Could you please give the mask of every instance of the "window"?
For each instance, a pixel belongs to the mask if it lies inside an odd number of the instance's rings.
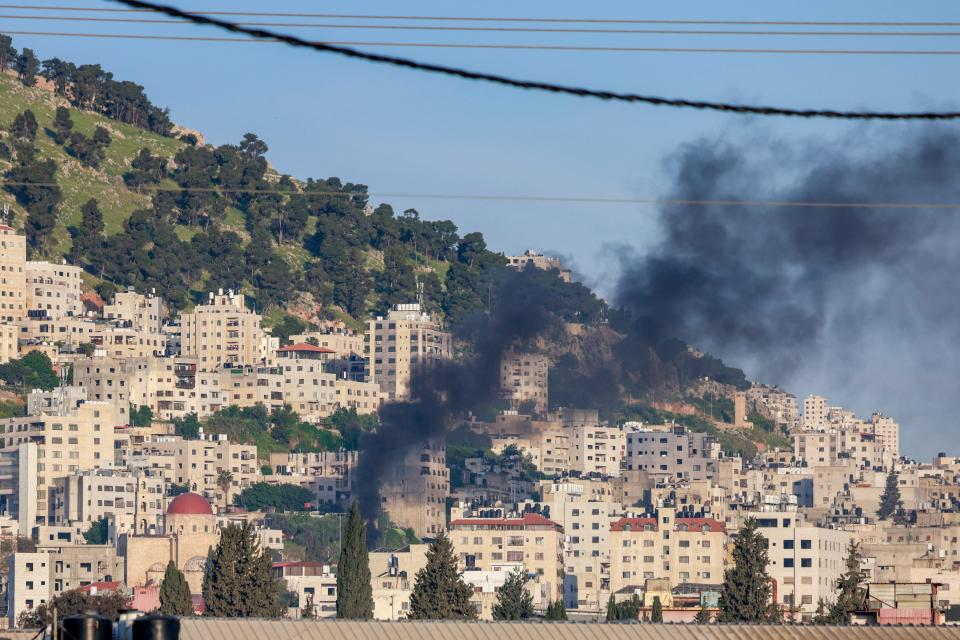
[[[812,559],[810,558],[802,558],[801,561],[801,567],[804,568],[811,568],[812,566]]]
[[[795,566],[794,563],[794,559],[792,558],[785,558],[783,562],[783,566],[786,568],[792,568]]]
[[[783,541],[783,548],[786,549],[794,549],[794,540],[788,539]]]
[[[808,550],[812,548],[812,544],[811,540],[801,540],[801,549]]]

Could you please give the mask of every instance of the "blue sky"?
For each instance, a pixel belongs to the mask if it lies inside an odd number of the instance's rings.
[[[434,76],[268,44],[175,43],[15,36],[15,45],[33,47],[41,58],[57,56],[77,62],[99,62],[118,77],[142,83],[156,103],[170,107],[174,120],[203,132],[212,143],[237,142],[246,131],[254,131],[270,145],[269,160],[279,170],[301,178],[335,176],[369,185],[372,192],[550,195],[648,199],[664,195],[663,162],[683,143],[702,136],[735,137],[761,130],[789,139],[840,137],[851,126],[823,121],[768,119],[609,103],[528,92]],[[956,74],[957,56],[820,56],[471,50],[377,47],[376,51],[530,79],[673,97],[804,107],[892,110],[956,108],[960,103]],[[509,253],[534,248],[566,256],[589,283],[608,293],[620,248],[641,252],[657,240],[656,210],[652,206],[428,200],[385,197],[398,211],[414,206],[427,218],[451,218],[464,230],[482,230],[492,247]],[[536,1],[520,2],[491,1],[471,6],[435,1],[407,1],[401,6],[404,14],[592,18],[774,20],[960,20],[960,5],[937,0],[920,4],[874,0],[783,2],[742,1],[669,3]],[[318,39],[635,46],[872,49],[960,49],[960,38],[525,34],[298,29],[290,31]],[[282,0],[268,4],[241,0],[199,0],[177,3],[186,9],[354,13],[399,13],[398,3]],[[26,30],[220,35],[211,29],[174,25],[155,26],[0,20],[0,31]],[[52,0],[48,4],[113,8],[118,5],[96,0]],[[5,14],[38,12],[1,10]]]

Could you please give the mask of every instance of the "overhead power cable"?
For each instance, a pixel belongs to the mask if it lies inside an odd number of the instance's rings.
[[[615,205],[700,206],[741,207],[836,208],[840,209],[933,210],[960,210],[960,203],[931,202],[927,203],[909,202],[864,202],[721,199],[651,198],[507,194],[480,194],[393,192],[301,191],[286,189],[260,189],[217,187],[180,187],[153,185],[143,185],[140,190],[147,192],[170,192],[297,196],[389,198],[435,200],[530,202]],[[3,180],[3,186],[27,186],[49,188],[60,186],[54,183],[15,182]]]
[[[304,41],[314,48],[322,47],[326,50],[342,49],[349,46],[459,49],[552,51],[576,52],[740,54],[878,56],[959,56],[960,50],[838,49],[717,48],[713,47],[636,47],[626,46],[472,43],[416,42],[406,41],[354,41],[325,40],[321,41]],[[270,44],[286,44],[285,40],[278,38],[216,37],[139,34],[3,30],[8,35],[102,39]],[[612,94],[604,99],[654,103],[667,106],[683,106],[708,109],[759,113],[760,108],[766,111],[760,115],[807,115],[807,112],[796,112],[768,107],[758,107],[678,100],[622,94]],[[453,68],[415,63],[417,68],[446,69],[441,73],[533,89],[595,97],[607,96],[606,92],[515,80],[493,75],[464,71],[455,74]],[[931,117],[888,117],[884,115],[859,116],[863,119],[947,119]],[[364,53],[364,57],[370,56],[392,60],[403,59]],[[853,115],[820,116],[852,119]],[[810,117],[828,112],[809,113]]]
[[[408,15],[394,15],[286,12],[260,12],[205,10],[192,10],[192,14],[267,17],[297,17],[335,19],[425,21],[462,22],[505,22],[579,24],[651,24],[674,25],[744,25],[767,26],[829,26],[904,27],[960,27],[960,22],[942,21],[806,21],[682,19],[635,19],[507,17]],[[14,9],[56,11],[82,11],[112,13],[138,13],[159,11],[154,8],[111,9],[100,7],[86,7],[42,5],[0,4],[0,9]]]
[[[960,112],[892,112],[846,111],[823,109],[795,109],[682,99],[670,99],[661,97],[593,89],[535,81],[526,81],[490,73],[470,71],[460,68],[421,62],[399,57],[371,53],[344,46],[309,42],[297,37],[256,28],[244,27],[217,18],[189,13],[174,7],[136,0],[110,0],[131,8],[151,10],[202,25],[213,26],[226,31],[259,39],[275,40],[294,46],[357,59],[470,80],[481,81],[521,89],[613,101],[756,115],[857,120],[949,120],[960,119]]]
[[[386,30],[442,32],[543,33],[581,34],[598,35],[663,35],[718,36],[783,36],[872,37],[960,37],[960,31],[885,31],[777,30],[773,31],[708,29],[633,29],[484,26],[435,25],[383,24],[278,22],[249,22],[243,21],[234,23],[242,26],[355,30]],[[0,18],[4,20],[29,20],[117,24],[154,24],[180,26],[187,24],[181,20],[142,18],[110,18],[79,16],[63,16],[4,14]]]

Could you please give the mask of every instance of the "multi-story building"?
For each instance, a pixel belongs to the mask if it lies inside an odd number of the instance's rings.
[[[654,477],[701,480],[710,477],[713,472],[712,463],[719,458],[719,446],[709,434],[690,431],[684,426],[674,426],[666,431],[640,429],[626,433],[626,469],[644,471]]]
[[[292,343],[305,343],[328,349],[333,352],[328,361],[329,370],[337,375],[338,380],[366,381],[367,377],[366,344],[364,335],[356,334],[341,329],[337,330],[317,331],[289,336]]]
[[[95,348],[95,355],[102,357],[127,358],[144,358],[152,356],[164,356],[166,352],[166,338],[163,334],[156,332],[151,332],[135,327],[132,320],[116,320],[112,321],[99,321],[95,323],[95,328],[87,334],[87,339]]]
[[[37,522],[38,502],[45,499],[46,490],[40,491],[37,484],[38,450],[37,442],[25,441],[14,447],[3,447],[0,451],[0,512],[5,516],[16,520],[18,536],[30,537]]]
[[[661,508],[651,517],[624,517],[610,524],[610,586],[612,593],[628,587],[640,588],[649,579],[669,579],[671,585],[675,586],[687,583],[717,585],[722,584],[725,554],[726,530],[723,523],[713,518],[692,517],[676,517],[676,509]]]
[[[276,351],[277,365],[283,370],[284,401],[305,420],[318,420],[333,413],[336,401],[336,392],[335,388],[336,376],[326,370],[326,361],[334,352],[328,349],[305,343],[301,343],[280,348]]]
[[[342,450],[333,452],[297,453],[272,453],[269,457],[269,463],[274,473],[263,479],[268,482],[296,484],[313,488],[317,493],[318,502],[344,503],[352,495],[354,479],[353,472],[359,460],[359,452]]]
[[[452,520],[449,525],[451,541],[463,567],[468,571],[472,569],[489,570],[495,565],[505,562],[522,563],[527,572],[540,576],[540,581],[551,600],[561,597],[563,592],[563,560],[564,548],[563,527],[540,514],[528,512],[516,517],[496,518],[468,517]]]
[[[14,323],[24,318],[27,314],[26,277],[26,238],[11,227],[5,224],[0,224],[0,319],[5,323]]]
[[[815,613],[819,600],[829,602],[835,599],[837,581],[843,573],[847,549],[852,537],[851,533],[842,530],[822,528],[798,521],[798,514],[793,511],[754,514],[761,534],[768,541],[768,575],[778,584],[778,603],[798,611],[805,619]]]
[[[546,355],[538,354],[521,353],[510,350],[502,356],[500,371],[500,386],[501,396],[510,402],[511,408],[516,409],[531,407],[537,414],[544,414],[548,408],[548,380],[549,360]]]
[[[8,558],[7,579],[7,608],[8,624],[10,628],[17,628],[19,616],[24,612],[28,611],[48,602],[51,598],[52,585],[50,578],[51,571],[49,553],[45,552],[19,552],[11,554]]]
[[[884,415],[880,413],[872,413],[869,423],[872,427],[872,431],[884,448],[888,466],[894,463],[900,458],[900,441],[899,434],[900,428],[898,423],[890,417]]]
[[[443,330],[442,324],[423,311],[419,304],[402,304],[389,311],[387,317],[377,317],[369,322],[367,350],[369,377],[371,382],[378,383],[385,400],[406,400],[409,395],[410,376],[416,368],[438,359],[445,359],[451,357],[451,334]]]
[[[521,256],[507,256],[507,265],[512,268],[521,271],[529,267],[545,270],[556,270],[560,278],[565,282],[572,282],[572,272],[563,266],[562,262],[558,258],[547,256],[532,250],[526,250]]]
[[[163,299],[153,294],[142,295],[129,288],[129,290],[115,293],[113,302],[104,306],[103,317],[109,320],[130,322],[133,328],[151,334],[161,334],[163,327],[163,322],[167,314],[167,310]]]
[[[51,498],[53,513],[53,523],[60,525],[79,523],[85,531],[92,524],[102,519],[111,520],[116,536],[127,532],[146,535],[162,531],[162,518],[167,506],[167,482],[157,470],[149,469],[139,472],[117,469],[101,468],[73,474],[55,480]]]
[[[55,413],[7,419],[0,422],[3,449],[7,451],[15,450],[24,442],[34,442],[37,446],[36,478],[37,486],[37,505],[36,524],[48,524],[52,518],[52,506],[48,501],[48,492],[54,487],[54,480],[84,470],[112,464],[114,459],[116,415],[112,403],[89,401],[81,404],[74,409]]]
[[[297,594],[298,602],[297,607],[301,612],[309,606],[313,607],[314,619],[332,619],[336,617],[337,587],[337,575],[331,571],[330,565],[318,562],[306,561],[296,561],[294,562],[279,562],[272,565],[274,576],[285,581],[288,592]]]
[[[445,443],[434,440],[417,447],[412,447],[407,453],[388,469],[380,488],[381,507],[388,512],[393,522],[401,528],[412,528],[417,537],[431,537],[444,530],[446,518],[446,500],[450,492],[449,471],[446,465]]]
[[[827,399],[821,396],[811,395],[803,400],[803,413],[802,418],[803,428],[809,430],[821,430],[825,429],[828,423],[828,408]]]
[[[805,430],[792,433],[795,460],[813,467],[835,465],[841,450],[839,435],[835,430]]]
[[[412,544],[402,549],[387,551],[374,551],[369,553],[372,592],[374,604],[373,615],[374,620],[399,620],[407,617],[410,610],[410,598],[416,575],[427,563],[426,553],[429,544]]]
[[[181,355],[198,358],[200,369],[212,370],[227,364],[257,364],[266,361],[267,357],[278,345],[276,339],[271,339],[261,327],[261,316],[246,307],[243,294],[220,290],[216,294],[210,293],[206,304],[197,305],[192,312],[180,314],[181,334]]]
[[[19,328],[17,325],[0,322],[0,364],[5,364],[11,360],[19,357]]]
[[[531,416],[520,415],[515,411],[507,411],[498,415],[494,423],[472,423],[472,428],[491,437],[492,449],[498,453],[508,446],[513,445],[531,459],[539,471],[548,476],[560,475],[570,470],[571,442],[571,432],[557,419],[535,420]]]
[[[626,440],[625,434],[619,428],[597,425],[577,425],[566,429],[569,434],[569,470],[587,474],[596,474],[609,477],[615,477],[620,475]]]
[[[27,310],[29,315],[54,319],[82,315],[83,307],[81,300],[81,267],[64,264],[56,264],[40,261],[30,261],[25,264]]]

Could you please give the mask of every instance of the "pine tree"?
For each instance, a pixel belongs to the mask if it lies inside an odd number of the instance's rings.
[[[346,619],[372,619],[373,611],[372,588],[366,537],[366,526],[360,512],[359,503],[354,501],[345,528],[337,571],[337,618]]]
[[[203,594],[206,614],[217,617],[279,617],[284,611],[278,600],[280,589],[279,580],[273,575],[270,557],[260,549],[256,532],[247,521],[240,526],[232,524],[222,529],[220,542],[209,556],[203,582]]]
[[[17,142],[22,144],[34,142],[38,131],[38,123],[34,114],[31,110],[27,110],[15,116],[13,121],[10,126],[9,131],[12,138]]]
[[[611,594],[608,600],[606,611],[606,620],[609,622],[614,621],[618,619],[618,606],[615,598],[613,594]]]
[[[837,625],[848,624],[850,613],[861,609],[864,603],[864,591],[861,586],[866,580],[866,576],[862,568],[862,555],[859,545],[851,541],[848,547],[848,552],[845,562],[845,571],[837,581],[838,596],[836,600],[829,610],[828,619],[829,623]]]
[[[749,518],[744,523],[736,537],[733,553],[734,566],[725,570],[723,587],[720,598],[717,620],[721,622],[767,623],[777,619],[779,610],[771,601],[771,585],[767,570],[768,563],[767,542],[758,531],[758,526],[754,518]]]
[[[562,598],[555,601],[552,601],[548,604],[545,615],[545,619],[557,621],[562,620],[566,620],[568,619],[565,607],[565,604]]]
[[[711,620],[711,615],[707,607],[706,602],[702,602],[699,610],[694,620],[695,624],[710,624]]]
[[[886,479],[885,488],[880,500],[880,504],[877,513],[879,519],[884,520],[898,513],[901,507],[901,496],[898,484],[898,475],[892,468]]]
[[[94,266],[100,262],[100,253],[104,242],[103,234],[104,228],[103,216],[98,206],[98,201],[92,198],[81,207],[81,219],[80,226],[71,230],[73,241],[71,253],[71,260],[78,265],[84,259]]]
[[[438,620],[459,619],[472,620],[477,618],[477,612],[470,600],[474,590],[462,578],[457,567],[457,563],[452,544],[445,532],[441,531],[428,549],[426,566],[417,573],[413,590],[410,600],[410,619],[421,619]]]
[[[663,623],[663,617],[662,604],[659,596],[654,596],[652,605],[651,618],[651,622],[656,623]]]
[[[493,608],[492,615],[495,620],[520,620],[530,618],[533,614],[533,600],[532,596],[525,587],[528,578],[520,567],[508,575],[502,587],[497,590],[497,601]]]
[[[193,609],[191,591],[183,573],[177,567],[171,559],[168,563],[160,589],[160,613],[182,617],[192,615]]]
[[[52,138],[58,144],[62,145],[70,138],[74,124],[71,118],[69,109],[61,106],[56,109],[56,113],[53,125]]]

